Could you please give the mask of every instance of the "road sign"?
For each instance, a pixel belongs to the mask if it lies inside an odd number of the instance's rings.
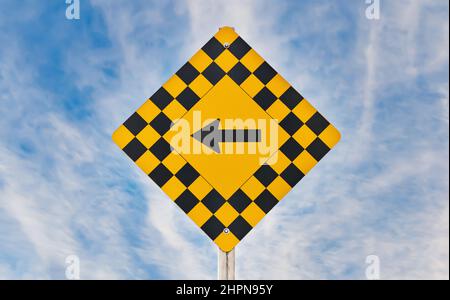
[[[248,233],[335,145],[340,137],[339,132],[305,99],[230,27],[223,27],[149,99],[114,132],[113,140],[225,253],[233,249]]]

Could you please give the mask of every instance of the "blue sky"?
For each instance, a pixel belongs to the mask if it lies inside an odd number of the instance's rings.
[[[164,279],[207,279],[216,277],[216,246],[110,141],[113,130],[165,81],[222,26],[230,25],[337,127],[343,136],[339,144],[237,247],[237,277],[244,279],[365,279],[366,256],[374,254],[381,259],[381,279],[449,278],[449,9],[447,0],[415,0],[381,1],[380,21],[365,18],[365,0],[311,1],[169,1],[81,0],[81,20],[66,20],[64,0],[28,1],[0,0],[0,212],[0,278],[64,278],[66,256],[76,254],[81,260],[81,278]]]

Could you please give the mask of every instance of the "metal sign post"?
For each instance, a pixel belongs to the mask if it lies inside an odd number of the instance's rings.
[[[235,278],[235,248],[228,252],[224,252],[219,247],[218,252],[218,279],[221,280],[234,280]]]

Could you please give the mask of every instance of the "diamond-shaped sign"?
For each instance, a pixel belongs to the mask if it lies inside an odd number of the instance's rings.
[[[224,27],[212,38],[151,97],[114,132],[113,140],[224,252],[230,251],[338,142],[340,135],[336,128],[331,124],[230,27]]]

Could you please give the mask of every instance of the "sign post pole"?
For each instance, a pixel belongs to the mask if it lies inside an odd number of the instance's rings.
[[[235,251],[234,247],[230,252],[226,252],[222,251],[219,247],[218,252],[218,279],[221,280],[234,280],[235,278]]]

